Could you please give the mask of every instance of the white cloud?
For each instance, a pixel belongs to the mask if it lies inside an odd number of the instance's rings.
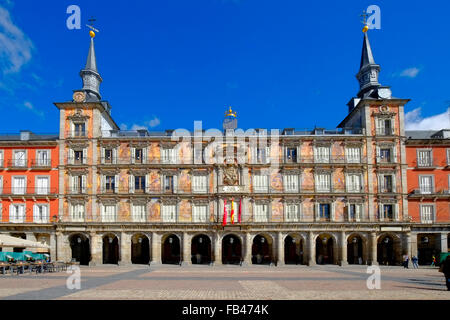
[[[143,125],[139,124],[133,124],[129,130],[135,131],[136,130],[148,129],[149,128],[157,127],[161,122],[159,118],[153,115],[153,117],[151,120],[145,121]],[[122,123],[120,126],[120,129],[123,130],[128,130],[128,126],[126,124]]]
[[[26,100],[23,104],[23,108],[24,107],[28,110],[32,111],[34,113],[38,116],[42,118],[44,118],[44,113],[41,111],[35,108],[33,104],[31,102],[27,101]]]
[[[31,110],[35,109],[34,108],[31,102],[27,101],[25,101],[24,104],[25,107]]]
[[[400,77],[404,77],[415,78],[418,74],[420,71],[420,69],[416,67],[411,67],[413,68],[408,68],[404,70],[400,73]]]
[[[421,108],[419,107],[405,114],[405,126],[406,130],[431,130],[450,129],[450,107],[446,111],[440,114],[431,116],[430,117],[422,118],[421,113]]]
[[[19,72],[23,66],[32,59],[33,44],[29,38],[24,34],[22,30],[15,25],[12,21],[9,11],[2,7],[0,7],[0,69],[4,74],[15,73]]]

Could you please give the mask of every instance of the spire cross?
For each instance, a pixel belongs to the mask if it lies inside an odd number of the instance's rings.
[[[96,32],[98,32],[100,31],[93,27],[95,21],[97,20],[94,18],[90,18],[92,19],[88,19],[88,22],[91,24],[86,25],[87,27]]]
[[[367,24],[367,19],[368,15],[364,9],[363,12],[360,16],[364,18],[363,19],[362,23],[365,25]]]

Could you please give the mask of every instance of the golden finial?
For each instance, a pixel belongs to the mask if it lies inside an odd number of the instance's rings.
[[[95,32],[99,32],[100,31],[96,29],[93,27],[93,23],[97,20],[92,18],[88,20],[91,24],[92,25],[85,25],[92,30],[89,31],[90,38],[94,38],[96,34],[95,33]]]
[[[230,106],[229,105],[229,109],[226,113],[225,111],[225,117],[231,116],[236,118],[237,116],[236,111],[232,111],[232,107]]]
[[[363,22],[364,26],[362,30],[363,33],[366,33],[369,29],[369,27],[367,23],[367,16],[368,16],[365,10],[363,10],[363,14],[359,15],[364,18],[363,19],[362,24]]]

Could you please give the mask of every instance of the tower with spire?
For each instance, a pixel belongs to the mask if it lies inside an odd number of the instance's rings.
[[[84,92],[86,96],[86,101],[100,101],[101,97],[99,89],[102,79],[97,69],[96,57],[95,53],[94,40],[95,34],[92,30],[90,34],[91,37],[89,50],[85,68],[80,71],[80,76],[82,79],[83,87],[80,91]]]

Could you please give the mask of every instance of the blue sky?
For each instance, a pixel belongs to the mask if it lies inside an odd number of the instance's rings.
[[[59,113],[53,103],[71,100],[72,90],[82,88],[79,72],[85,64],[89,43],[87,20],[93,16],[97,19],[95,26],[100,30],[95,39],[98,69],[103,78],[101,94],[112,106],[112,115],[118,124],[128,128],[145,126],[152,130],[160,130],[181,128],[192,129],[194,120],[203,120],[203,128],[220,128],[225,109],[229,104],[238,111],[239,128],[311,128],[315,126],[335,128],[347,113],[346,103],[359,91],[355,75],[358,71],[363,37],[360,13],[373,3],[381,7],[381,30],[370,30],[369,35],[376,62],[381,65],[380,83],[391,86],[395,97],[413,99],[406,107],[409,128],[450,127],[447,109],[450,104],[450,30],[447,23],[450,1],[435,1],[429,7],[422,1],[344,1],[222,0],[100,1],[0,0],[0,95],[1,133],[14,133],[25,128],[40,133],[58,132]],[[66,28],[67,6],[75,4],[81,8],[82,30],[70,30]]]

